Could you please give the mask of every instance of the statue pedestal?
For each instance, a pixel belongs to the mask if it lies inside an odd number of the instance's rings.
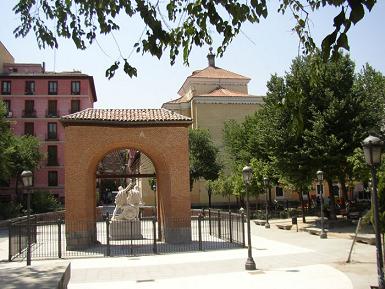
[[[141,224],[139,220],[112,220],[110,224],[110,238],[113,240],[124,240],[139,239],[143,239],[143,235],[141,233]]]

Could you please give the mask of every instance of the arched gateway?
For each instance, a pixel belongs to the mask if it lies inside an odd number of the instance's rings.
[[[66,228],[67,240],[68,247],[86,246],[96,241],[96,172],[99,161],[110,151],[127,147],[137,149],[145,153],[152,161],[156,170],[159,213],[159,218],[162,225],[164,240],[170,243],[187,242],[191,240],[191,216],[190,209],[191,203],[189,189],[188,129],[192,119],[165,109],[89,109],[60,118],[65,132],[64,156],[65,174],[65,188]],[[84,221],[90,222],[80,224],[76,226],[76,221]]]

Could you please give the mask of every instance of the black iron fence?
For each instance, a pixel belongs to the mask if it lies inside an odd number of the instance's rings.
[[[131,221],[111,221],[108,214],[100,218],[95,222],[85,221],[65,222],[61,219],[55,221],[51,220],[32,220],[32,247],[32,260],[43,259],[65,258],[89,256],[132,256],[210,250],[245,247],[244,215],[218,211],[211,211],[193,210],[191,218],[187,223],[191,223],[190,227],[178,227],[178,223],[186,225],[186,220],[173,219],[173,224],[177,226],[180,234],[184,236],[191,236],[190,240],[183,240],[171,243],[162,241],[162,231],[155,217],[146,217]],[[9,224],[9,261],[26,259],[27,235],[27,224],[25,220]],[[187,230],[182,232],[179,230]]]

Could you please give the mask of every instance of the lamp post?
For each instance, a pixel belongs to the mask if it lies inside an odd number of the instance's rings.
[[[377,263],[378,285],[379,289],[385,289],[384,280],[383,261],[381,244],[381,240],[379,218],[378,198],[377,191],[377,185],[376,168],[381,162],[381,154],[383,143],[379,138],[370,135],[362,142],[364,153],[366,163],[370,166],[371,170],[372,182],[372,204],[374,208],[374,225],[375,229],[376,251]]]
[[[323,200],[323,171],[319,170],[318,170],[316,174],[317,174],[317,178],[319,183],[320,191],[320,198],[321,222],[321,232],[320,237],[321,239],[325,239],[327,238],[327,234],[324,229],[324,219]]]
[[[248,248],[248,256],[247,260],[245,264],[245,269],[248,270],[256,270],[256,266],[252,256],[251,238],[250,227],[250,220],[249,199],[249,194],[248,192],[252,177],[253,172],[251,167],[249,166],[245,166],[242,171],[244,184],[245,184],[246,196],[246,215],[247,220]]]
[[[270,228],[269,219],[268,214],[269,216],[268,199],[268,194],[269,180],[266,176],[265,178],[264,176],[263,181],[265,188],[265,211],[266,219],[265,228]]]
[[[26,188],[27,194],[27,266],[31,266],[31,232],[30,213],[31,209],[30,208],[30,204],[31,200],[30,191],[28,190],[32,185],[32,176],[33,176],[31,171],[22,171],[21,176],[23,183],[25,190]]]

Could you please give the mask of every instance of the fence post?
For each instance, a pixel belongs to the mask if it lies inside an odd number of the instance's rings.
[[[198,227],[199,243],[199,250],[202,251],[202,228],[201,224],[202,220],[202,214],[199,214],[198,219]]]
[[[10,221],[8,224],[8,230],[9,242],[9,246],[8,250],[9,248],[8,261],[11,262],[12,260],[12,225]]]
[[[133,221],[131,219],[130,224],[130,254],[132,257],[133,253],[133,234],[132,225]]]
[[[246,247],[245,244],[245,227],[244,222],[245,224],[245,218],[244,218],[245,216],[243,211],[241,214],[241,222],[242,238],[242,246],[245,247]]]
[[[229,212],[229,231],[230,243],[234,242],[233,241],[232,228],[232,215],[230,210]]]
[[[108,211],[106,214],[106,227],[107,249],[106,255],[109,256],[111,256],[110,245],[110,219]]]
[[[212,234],[211,221],[211,209],[209,206],[208,210],[209,224],[209,234],[211,235]]]
[[[153,228],[153,253],[156,254],[157,254],[157,243],[156,228],[156,217],[154,216],[152,220]]]
[[[62,223],[60,219],[57,220],[58,236],[58,258],[62,258],[62,238],[61,225]]]
[[[221,219],[220,210],[218,210],[218,238],[221,238]]]

